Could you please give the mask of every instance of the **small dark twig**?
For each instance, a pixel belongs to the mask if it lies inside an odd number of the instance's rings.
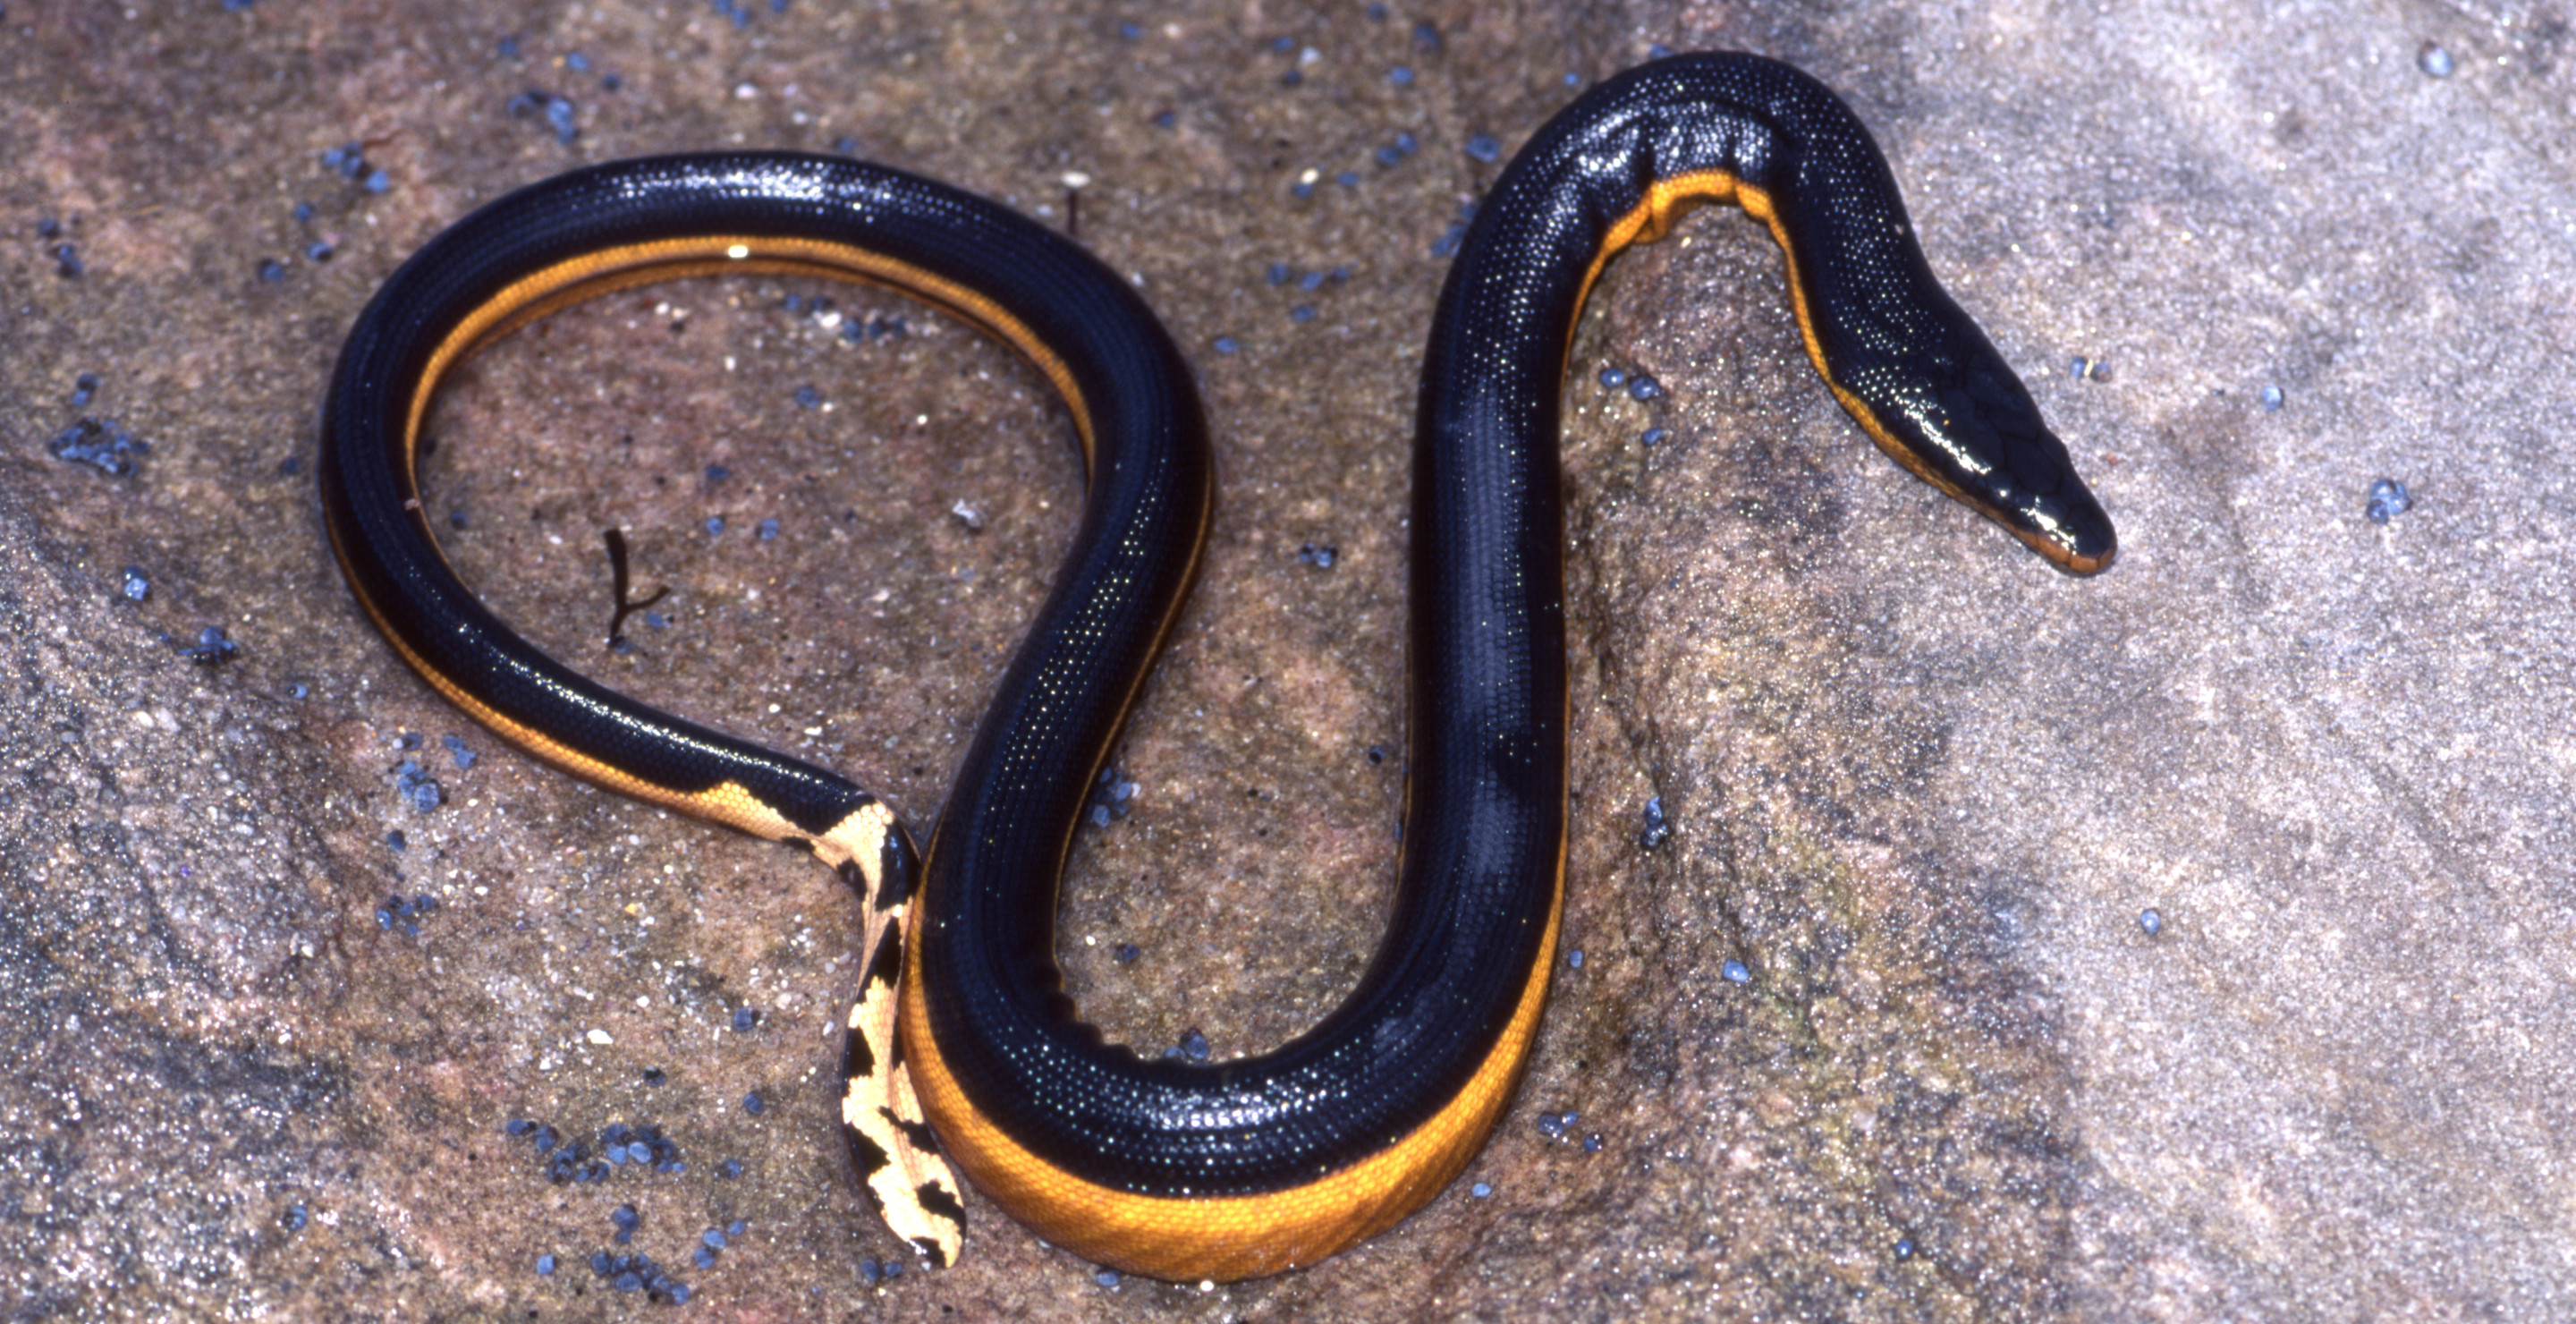
[[[611,526],[602,532],[611,563],[615,604],[608,633],[607,646],[613,649],[623,640],[622,628],[624,621],[631,613],[649,607],[667,596],[670,590],[667,585],[660,586],[648,596],[639,600],[629,600],[630,582],[628,549],[621,530]]]

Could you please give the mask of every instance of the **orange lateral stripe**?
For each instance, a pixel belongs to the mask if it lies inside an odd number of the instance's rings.
[[[1613,255],[1634,244],[1654,242],[1667,234],[1680,217],[1701,203],[1734,201],[1752,218],[1765,224],[1784,255],[1794,316],[1812,365],[1838,402],[1885,454],[1931,486],[1986,516],[2033,549],[2079,573],[2093,573],[2107,564],[2107,558],[2075,557],[2038,534],[2018,528],[1998,509],[1932,470],[1892,435],[1875,411],[1837,379],[1827,362],[1794,257],[1795,249],[1767,191],[1746,184],[1729,170],[1711,170],[1678,176],[1652,184],[1639,205],[1612,225],[1586,274],[1576,306],[1578,318],[1594,282]]]
[[[416,504],[416,446],[429,404],[447,372],[480,347],[556,310],[633,286],[703,275],[757,273],[805,274],[875,284],[921,299],[980,328],[1017,350],[1055,386],[1074,420],[1088,466],[1093,449],[1091,416],[1065,362],[1016,316],[974,291],[914,266],[856,246],[799,238],[730,236],[718,234],[654,241],[596,250],[539,270],[503,288],[459,320],[433,350],[408,399],[401,473]],[[729,782],[700,793],[675,793],[565,746],[535,727],[511,720],[429,665],[388,622],[380,606],[360,593],[361,604],[408,665],[444,697],[523,750],[553,766],[625,795],[716,821],[772,840],[806,835],[739,784]]]
[[[1553,962],[1563,893],[1564,847],[1560,841],[1557,878],[1539,951],[1510,1022],[1465,1088],[1423,1125],[1376,1155],[1295,1188],[1252,1196],[1168,1197],[1137,1195],[1088,1182],[1036,1156],[974,1108],[947,1067],[928,1024],[917,932],[910,934],[902,1006],[902,1039],[915,1088],[949,1159],[1009,1214],[1045,1238],[1100,1264],[1167,1280],[1236,1280],[1312,1264],[1399,1222],[1448,1186],[1481,1148],[1511,1098],[1536,1031]]]
[[[854,245],[805,238],[710,234],[644,242],[591,251],[540,270],[510,284],[461,319],[436,348],[413,388],[405,434],[407,457],[430,400],[449,369],[483,344],[562,307],[638,285],[712,274],[803,274],[879,285],[919,299],[961,318],[1014,348],[1053,384],[1073,416],[1087,464],[1094,450],[1090,413],[1063,359],[1015,315],[975,291],[916,266]]]

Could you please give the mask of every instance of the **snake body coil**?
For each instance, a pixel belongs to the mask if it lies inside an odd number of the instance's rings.
[[[408,663],[467,712],[543,759],[620,791],[811,849],[868,896],[870,958],[852,1022],[844,1119],[872,1195],[900,1233],[939,1260],[954,1258],[964,1214],[936,1150],[1031,1229],[1098,1262],[1171,1279],[1241,1278],[1313,1262],[1398,1221],[1454,1179],[1506,1107],[1537,1029],[1560,918],[1565,844],[1565,681],[1557,424],[1575,319],[1607,261],[1701,201],[1733,201],[1766,225],[1787,255],[1792,301],[1809,354],[1839,401],[1888,454],[2071,572],[2096,572],[2115,555],[2112,530],[2018,379],[1929,273],[1882,155],[1840,99],[1803,73],[1756,56],[1713,54],[1662,59],[1601,84],[1558,115],[1516,156],[1481,208],[1447,277],[1423,367],[1411,521],[1411,743],[1402,868],[1385,942],[1348,999],[1312,1030],[1272,1052],[1211,1066],[1141,1058],[1076,1020],[1053,963],[1056,882],[1079,815],[1194,573],[1209,514],[1211,461],[1188,367],[1127,284],[1057,235],[983,200],[881,166],[766,152],[659,158],[595,166],[507,196],[443,233],[390,279],[352,331],[325,402],[322,486],[332,541],[360,602]],[[739,271],[812,273],[889,285],[954,313],[1021,351],[1064,395],[1086,455],[1086,512],[1066,561],[966,756],[913,890],[911,845],[886,807],[835,775],[651,710],[545,657],[490,616],[444,565],[420,511],[412,465],[423,411],[443,374],[475,346],[562,305],[647,280]]]

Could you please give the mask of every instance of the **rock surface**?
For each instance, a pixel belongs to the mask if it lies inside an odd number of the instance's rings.
[[[2100,13],[2041,6],[1214,6],[1063,16],[1054,5],[351,4],[0,7],[0,864],[0,1302],[8,1318],[581,1318],[669,1309],[591,1269],[593,1253],[647,1254],[705,1310],[765,1319],[2544,1318],[2573,1301],[2576,743],[2570,732],[2576,227],[2566,19],[2548,8],[2216,3]],[[1398,1230],[1317,1269],[1230,1288],[1104,1280],[979,1202],[964,1266],[879,1280],[898,1248],[862,1215],[832,1128],[838,1014],[856,981],[850,900],[809,861],[574,784],[511,753],[405,673],[342,590],[314,512],[312,412],[339,338],[384,273],[476,202],[586,160],[739,144],[851,151],[973,188],[1067,227],[1138,283],[1198,364],[1220,452],[1221,514],[1200,590],[1119,756],[1133,813],[1081,842],[1061,921],[1068,986],[1117,1038],[1251,1053],[1299,1032],[1351,985],[1378,935],[1402,782],[1402,517],[1413,382],[1449,227],[1548,112],[1657,44],[1777,54],[1842,88],[1892,157],[1935,268],[2028,379],[2123,532],[2113,571],[2072,581],[1875,455],[1806,369],[1769,240],[1739,216],[1706,214],[1616,265],[1577,338],[1566,414],[1577,793],[1565,967],[1514,1112],[1462,1184]],[[1079,502],[1066,418],[1010,354],[888,294],[752,278],[652,287],[562,314],[480,356],[441,400],[427,481],[458,567],[535,640],[652,700],[850,771],[924,826]],[[628,654],[603,653],[609,525],[671,594]],[[555,1184],[521,1118],[603,1156],[608,1126],[657,1128],[605,1181]],[[125,475],[55,458],[48,443],[83,421]],[[2413,508],[2372,521],[2366,491],[2402,479]]]

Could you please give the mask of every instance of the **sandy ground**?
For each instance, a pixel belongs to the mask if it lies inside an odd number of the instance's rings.
[[[745,4],[150,3],[8,0],[0,15],[0,1009],[0,1313],[9,1318],[574,1319],[674,1311],[591,1273],[594,1251],[648,1253],[693,1292],[682,1312],[727,1319],[2550,1319],[2576,1310],[2575,1092],[2576,736],[2570,733],[2576,89],[2563,4],[1386,5]],[[1399,1229],[1316,1269],[1232,1288],[1105,1280],[979,1200],[963,1266],[872,1281],[899,1247],[863,1217],[832,1127],[837,1015],[856,980],[849,898],[810,861],[609,796],[522,760],[417,683],[352,607],[321,539],[312,484],[314,408],[339,339],[384,273],[479,201],[586,160],[739,144],[851,151],[967,186],[1062,225],[1136,281],[1195,360],[1218,441],[1222,508],[1201,588],[1120,754],[1135,812],[1082,842],[1061,918],[1067,983],[1114,1036],[1154,1048],[1200,1030],[1223,1057],[1293,1036],[1354,980],[1380,929],[1400,794],[1403,506],[1413,384],[1447,230],[1512,148],[1576,90],[1664,45],[1787,57],[1843,90],[1892,157],[1936,269],[2031,384],[2124,535],[2113,571],[2074,581],[1878,457],[1806,369],[1768,238],[1713,212],[1617,264],[1578,337],[1566,424],[1577,795],[1565,966],[1517,1105],[1467,1179]],[[442,398],[427,483],[458,567],[532,637],[624,689],[848,771],[925,826],[1079,501],[1065,415],[1010,354],[890,295],[753,278],[636,290],[558,317],[484,354]],[[592,1143],[612,1123],[658,1126],[685,1168],[550,1185],[519,1118]],[[629,655],[601,653],[609,524],[671,595]],[[117,476],[51,453],[79,420],[149,445]],[[443,788],[431,811],[397,792],[407,761]],[[2368,518],[2377,479],[2402,480],[2412,508]],[[1661,382],[1651,402],[1598,384],[1605,367]],[[690,1263],[702,1231],[739,1221],[712,1266]],[[1651,796],[1675,830],[1642,844]]]

